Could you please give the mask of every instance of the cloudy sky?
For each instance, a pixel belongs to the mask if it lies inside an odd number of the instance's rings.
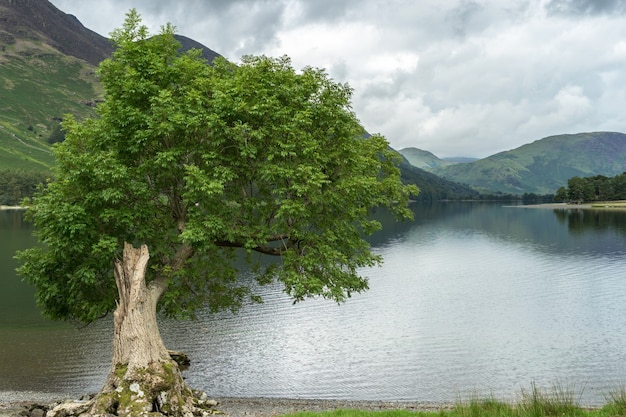
[[[483,157],[556,134],[606,130],[626,132],[626,0],[251,0],[50,0],[60,10],[74,15],[87,27],[105,36],[122,24],[125,14],[131,7],[137,9],[146,25],[155,33],[167,22],[174,24],[180,34],[193,38],[231,60],[238,61],[243,54],[289,55],[297,69],[308,65],[326,69],[336,81],[347,82],[355,89],[353,103],[355,112],[368,131],[383,134],[395,149],[414,147],[430,151],[440,157],[464,156]]]

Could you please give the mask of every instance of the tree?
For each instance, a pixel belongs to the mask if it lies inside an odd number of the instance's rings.
[[[568,189],[565,187],[561,186],[556,192],[554,199],[554,201],[559,202],[568,202]]]
[[[158,334],[157,312],[184,318],[192,317],[196,309],[203,305],[213,310],[236,309],[248,300],[259,301],[245,282],[239,282],[233,259],[243,254],[260,285],[278,281],[296,302],[315,295],[343,303],[352,293],[367,290],[367,282],[357,270],[382,262],[362,238],[381,226],[368,216],[372,207],[385,206],[400,218],[409,218],[408,197],[418,189],[400,184],[397,157],[380,134],[367,137],[351,109],[351,89],[330,79],[323,70],[308,68],[295,72],[288,58],[244,57],[239,66],[218,58],[211,67],[194,51],[180,53],[169,24],[158,36],[150,37],[137,12],[131,9],[122,28],[111,35],[118,49],[98,67],[107,98],[98,108],[98,117],[80,122],[67,115],[63,125],[67,138],[54,149],[57,162],[54,179],[36,194],[27,213],[36,226],[41,245],[19,253],[19,273],[37,288],[37,303],[50,318],[90,322],[114,311],[114,345],[111,371],[101,391],[93,400],[71,413],[130,415],[152,412],[177,416],[201,413],[199,401],[186,384]],[[260,263],[261,255],[275,256],[277,263]]]
[[[570,201],[575,202],[579,204],[586,201],[592,201],[595,196],[595,190],[593,185],[589,179],[576,176],[568,179],[568,196]]]
[[[626,173],[622,173],[610,179],[611,185],[613,192],[612,200],[617,200],[626,199]]]
[[[62,128],[60,124],[56,124],[53,128],[47,140],[48,143],[52,144],[62,142],[65,138],[65,133]]]

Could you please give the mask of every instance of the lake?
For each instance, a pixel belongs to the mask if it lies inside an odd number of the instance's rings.
[[[370,290],[341,305],[316,299],[293,305],[277,285],[261,288],[265,304],[245,306],[238,315],[201,313],[198,322],[161,321],[161,329],[167,347],[189,353],[193,366],[184,374],[192,387],[205,390],[211,396],[308,398],[448,402],[474,395],[511,399],[535,382],[539,388],[559,385],[577,390],[583,404],[602,405],[608,392],[626,383],[626,212],[536,209],[481,203],[442,203],[428,206],[414,205],[415,222],[396,223],[384,212],[376,213],[385,229],[370,238],[374,250],[384,256],[384,266],[361,271],[370,281]],[[34,244],[30,225],[23,222],[20,211],[0,211],[0,400],[17,391],[72,396],[99,390],[110,367],[112,323],[108,318],[82,329],[41,319],[33,302],[33,290],[14,275],[14,251]]]

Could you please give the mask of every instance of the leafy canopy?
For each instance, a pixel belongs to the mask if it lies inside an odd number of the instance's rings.
[[[318,294],[341,303],[353,292],[367,289],[367,281],[358,275],[359,268],[380,263],[380,257],[371,253],[363,236],[381,227],[368,216],[372,207],[387,206],[401,218],[410,216],[406,200],[418,189],[401,185],[396,155],[381,135],[367,136],[350,107],[352,89],[329,78],[324,71],[312,68],[294,71],[288,58],[244,57],[239,66],[218,58],[211,67],[200,56],[199,51],[180,52],[171,26],[164,27],[160,35],[151,38],[134,10],[130,11],[123,27],[111,34],[117,48],[112,57],[101,64],[98,71],[107,96],[98,109],[98,117],[80,122],[68,115],[63,124],[67,140],[55,146],[55,178],[33,198],[28,214],[35,224],[41,245],[18,254],[22,264],[18,271],[38,288],[38,303],[51,318],[91,321],[114,309],[117,295],[111,264],[120,256],[124,242],[148,245],[151,257],[146,281],[165,280],[168,286],[159,306],[170,315],[192,315],[196,308],[206,303],[214,310],[239,306],[250,294],[249,283],[241,280],[236,267],[243,254],[261,285],[277,279],[296,301]],[[276,255],[277,262],[261,263],[261,254]]]

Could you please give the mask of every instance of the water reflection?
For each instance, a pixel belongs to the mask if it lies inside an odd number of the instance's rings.
[[[450,203],[416,204],[412,206],[416,221],[395,223],[393,216],[382,210],[375,212],[375,218],[383,224],[383,229],[368,239],[374,247],[392,246],[415,233],[426,235],[443,231],[470,235],[474,233],[486,234],[490,237],[533,247],[536,250],[547,254],[556,255],[577,252],[601,254],[612,253],[617,255],[626,253],[626,211],[616,210],[582,210],[556,210],[529,208],[523,206],[503,207],[498,203],[462,203],[448,202]]]
[[[626,236],[626,210],[600,209],[595,210],[585,209],[555,209],[554,214],[561,224],[566,224],[569,231],[573,233],[613,231]]]
[[[369,238],[374,250],[384,256],[384,267],[362,270],[370,282],[370,290],[340,306],[323,300],[310,300],[294,306],[277,285],[259,288],[266,304],[245,306],[239,315],[201,313],[198,322],[162,321],[162,333],[168,347],[188,352],[193,363],[186,376],[191,385],[215,395],[444,401],[454,401],[460,396],[475,393],[507,398],[534,380],[541,384],[577,382],[585,385],[584,403],[604,403],[604,395],[622,381],[626,370],[626,287],[623,276],[626,248],[624,212],[587,213],[503,207],[489,203],[414,205],[415,221],[398,223],[384,210],[374,213],[385,229]],[[0,359],[0,390],[55,389],[74,394],[97,390],[104,380],[110,359],[111,323],[104,321],[81,331],[38,319],[30,288],[13,276],[13,250],[34,244],[30,229],[12,214],[0,212],[0,294],[1,299],[0,342]]]

